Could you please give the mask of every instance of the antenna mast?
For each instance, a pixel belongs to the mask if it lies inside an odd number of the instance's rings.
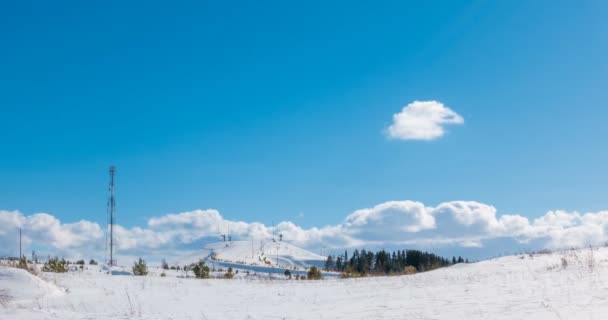
[[[115,261],[113,258],[114,239],[113,234],[114,218],[115,208],[114,185],[114,177],[116,170],[115,166],[110,166],[109,171],[110,176],[109,193],[110,193],[109,198],[108,206],[109,232],[110,233],[109,240],[110,244],[109,245],[109,265],[111,266],[115,265]]]

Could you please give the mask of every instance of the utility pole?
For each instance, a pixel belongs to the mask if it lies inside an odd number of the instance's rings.
[[[114,219],[115,204],[114,189],[114,177],[116,170],[115,166],[110,166],[109,171],[110,175],[109,196],[108,208],[109,220],[109,230],[110,234],[109,239],[110,244],[109,245],[109,253],[110,257],[109,261],[109,265],[112,266],[114,265],[113,253],[114,243],[113,233]]]

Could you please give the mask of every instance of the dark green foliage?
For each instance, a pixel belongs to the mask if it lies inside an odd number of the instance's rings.
[[[98,264],[95,260],[91,259],[89,262],[89,265],[97,265]]]
[[[224,278],[228,279],[232,279],[234,276],[233,270],[232,267],[229,267],[227,271],[224,275]]]
[[[65,259],[58,260],[60,259],[56,257],[54,258],[49,258],[47,262],[44,265],[42,270],[46,272],[48,272],[63,273],[68,271],[67,267],[67,263]]]
[[[139,258],[138,261],[135,262],[132,268],[133,274],[137,276],[144,276],[148,274],[148,271],[146,262],[141,258]]]
[[[414,267],[418,272],[431,270],[450,265],[450,260],[431,253],[414,250],[399,250],[391,252],[383,250],[376,252],[361,250],[354,250],[349,260],[347,251],[343,256],[339,256],[335,257],[329,256],[325,264],[325,269],[329,271],[336,271],[343,272],[342,277],[353,277],[364,276],[368,274],[378,275],[383,274],[401,274],[407,271],[411,274],[411,268],[405,270],[409,266]],[[452,263],[459,262],[464,262],[463,258],[453,258]]]
[[[161,265],[162,269],[166,270],[170,269],[169,268],[168,264],[164,258],[161,261]]]
[[[86,264],[85,263],[85,261],[81,259],[81,260],[76,261],[75,264],[82,265]]]
[[[321,272],[317,267],[313,266],[308,270],[307,276],[308,280],[318,280],[322,279]]]
[[[327,271],[333,270],[336,268],[336,264],[333,257],[334,256],[328,255],[327,259],[325,263],[324,268]]]
[[[286,269],[284,273],[284,275],[290,279],[291,279],[292,275],[290,270],[288,269]]]
[[[195,276],[200,279],[209,278],[209,267],[205,265],[204,261],[200,260],[199,261],[199,262],[192,265],[190,269],[194,272]]]

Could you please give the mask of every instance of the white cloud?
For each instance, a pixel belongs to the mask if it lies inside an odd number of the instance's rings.
[[[304,248],[315,249],[325,246],[334,248],[357,247],[429,247],[436,248],[447,247],[478,248],[482,251],[485,243],[498,239],[511,239],[511,243],[527,244],[532,243],[540,248],[554,248],[577,247],[605,243],[608,239],[608,211],[583,214],[559,210],[551,211],[531,221],[523,216],[511,214],[497,216],[497,210],[493,206],[473,201],[456,201],[444,202],[432,207],[416,201],[389,201],[372,207],[354,211],[339,224],[320,227],[303,228],[292,222],[287,221],[277,224],[275,232],[283,234],[286,240]],[[115,226],[118,253],[127,256],[159,256],[179,255],[180,251],[200,245],[201,241],[216,241],[220,234],[228,232],[236,239],[263,239],[272,237],[272,229],[262,223],[227,220],[216,210],[208,209],[166,215],[150,219],[145,227],[125,228],[121,226]],[[23,243],[26,248],[41,248],[52,254],[76,258],[104,258],[104,229],[96,223],[84,220],[74,223],[63,223],[52,215],[44,213],[26,215],[17,211],[0,211],[0,255],[15,255],[18,251],[18,227],[23,229]],[[488,251],[487,256],[495,254]]]
[[[464,118],[440,102],[436,101],[414,101],[406,106],[398,113],[393,115],[393,122],[387,129],[387,133],[390,138],[405,140],[431,140],[439,138],[445,134],[444,125],[453,124],[460,124],[464,123]]]

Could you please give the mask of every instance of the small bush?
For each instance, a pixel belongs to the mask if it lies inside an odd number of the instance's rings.
[[[139,260],[135,262],[132,268],[133,274],[137,276],[144,276],[148,274],[148,271],[146,262],[141,258],[139,258]]]
[[[227,271],[224,275],[224,278],[228,279],[232,279],[234,276],[233,270],[232,267],[229,267]]]
[[[44,265],[42,270],[46,272],[63,273],[68,271],[67,267],[67,263],[65,259],[58,260],[60,259],[56,257],[54,258],[49,258],[49,259]]]
[[[86,264],[85,263],[85,261],[83,260],[79,260],[75,262],[75,264],[82,265]]]
[[[414,274],[418,271],[417,270],[415,267],[411,266],[407,266],[403,269],[403,273],[406,274]]]
[[[349,278],[360,277],[364,276],[364,274],[354,271],[351,265],[347,265],[343,270],[340,276],[342,278]]]
[[[163,271],[160,275],[162,277],[166,277],[166,275]]]
[[[315,266],[312,266],[308,272],[307,274],[307,278],[310,280],[318,280],[322,279],[321,273],[319,269]]]
[[[91,259],[89,262],[89,265],[97,265],[98,264],[95,260]]]
[[[209,278],[209,267],[205,265],[204,261],[200,260],[199,261],[199,262],[193,265],[191,268],[197,278],[202,279]]]
[[[24,255],[23,257],[20,258],[18,264],[17,263],[17,268],[28,270],[28,267],[27,260]]]
[[[286,269],[284,273],[285,276],[289,279],[293,278],[292,277],[291,271],[288,269]]]

